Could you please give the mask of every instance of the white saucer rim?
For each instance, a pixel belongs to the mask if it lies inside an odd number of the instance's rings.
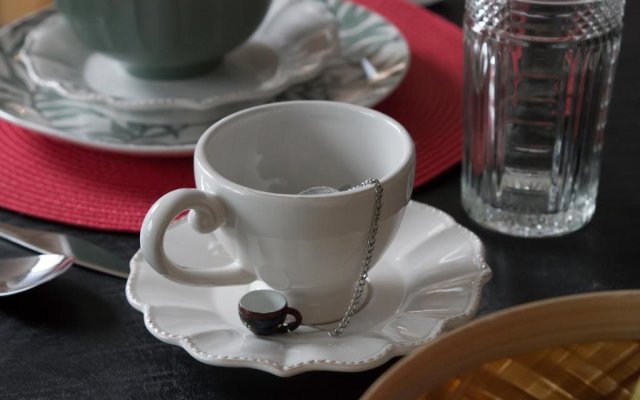
[[[150,157],[178,157],[191,156],[195,150],[195,144],[173,144],[169,145],[149,144],[143,146],[134,143],[126,144],[121,143],[115,144],[108,142],[93,142],[79,138],[52,127],[41,125],[36,122],[22,119],[0,108],[0,118],[16,125],[36,132],[47,138],[69,144],[70,143],[87,149],[101,151],[109,153]]]
[[[153,307],[139,300],[133,291],[132,286],[138,278],[138,262],[145,260],[139,250],[131,259],[131,272],[125,290],[127,299],[132,307],[143,313],[145,326],[152,335],[163,342],[181,347],[194,358],[208,365],[228,367],[248,367],[260,370],[282,377],[293,376],[303,372],[324,370],[325,371],[355,372],[367,370],[382,365],[393,357],[405,355],[414,349],[438,336],[446,330],[453,328],[471,319],[478,311],[484,285],[491,279],[492,272],[485,259],[485,248],[481,241],[473,232],[457,223],[451,216],[440,210],[423,203],[415,201],[410,201],[409,205],[415,206],[439,216],[447,223],[447,229],[453,228],[459,230],[469,239],[474,251],[473,264],[478,270],[473,273],[479,277],[470,286],[471,297],[464,311],[457,315],[448,317],[438,321],[427,337],[412,342],[404,343],[387,343],[375,356],[351,362],[323,359],[313,359],[289,365],[284,365],[267,359],[255,357],[242,357],[213,355],[199,348],[186,336],[169,333],[152,320],[150,315]]]
[[[333,25],[323,27],[322,31],[330,34],[328,41],[330,45],[314,57],[315,63],[307,68],[297,68],[291,65],[284,67],[279,63],[278,70],[270,82],[267,89],[263,89],[258,93],[257,87],[242,93],[227,93],[197,101],[186,98],[157,98],[146,100],[128,99],[94,91],[88,92],[77,92],[73,90],[73,83],[53,80],[40,76],[29,51],[33,44],[34,38],[30,31],[26,36],[25,41],[18,54],[18,59],[25,67],[30,79],[38,85],[55,90],[61,96],[72,100],[92,103],[117,110],[132,112],[172,110],[181,109],[197,111],[206,111],[232,103],[239,103],[266,100],[282,92],[292,85],[311,79],[320,73],[334,57],[340,53],[340,40],[338,34],[337,22],[325,6],[318,7],[327,21],[333,21]],[[48,14],[39,21],[35,29],[45,23],[50,18],[61,15],[54,9],[50,8],[42,11]],[[295,42],[286,44],[283,48],[305,40],[304,37]],[[312,0],[301,0],[313,4],[322,4]],[[250,39],[240,47],[252,43]],[[88,49],[88,56],[95,53]],[[283,58],[282,54],[278,53],[279,60]],[[289,74],[284,74],[282,70],[287,70]],[[256,39],[256,42],[265,43]]]

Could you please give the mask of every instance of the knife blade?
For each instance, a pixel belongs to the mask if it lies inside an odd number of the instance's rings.
[[[0,223],[0,237],[34,251],[44,254],[56,253],[74,257],[76,264],[90,269],[122,278],[127,278],[129,274],[129,267],[128,262],[102,248],[84,239],[70,235],[15,226],[4,223]]]

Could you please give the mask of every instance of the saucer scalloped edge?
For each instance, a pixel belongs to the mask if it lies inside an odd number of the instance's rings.
[[[192,154],[199,137],[220,115],[208,122],[188,123],[150,123],[146,114],[144,121],[136,120],[134,111],[124,113],[110,107],[67,98],[54,90],[35,83],[18,56],[28,34],[53,12],[43,10],[4,26],[0,31],[0,117],[16,124],[57,139],[97,149],[142,155],[184,156]],[[327,61],[325,68],[314,78],[292,86],[276,97],[274,101],[303,99],[340,101],[371,107],[385,98],[399,85],[409,67],[410,53],[408,44],[396,27],[381,16],[357,4],[340,0],[309,0],[323,3],[337,20],[340,43],[339,54]],[[247,107],[255,104],[248,102]]]
[[[126,296],[132,306],[143,313],[145,326],[152,335],[164,342],[181,347],[197,360],[215,366],[255,368],[283,377],[315,370],[338,371],[361,371],[379,366],[393,357],[405,355],[444,332],[471,319],[477,312],[483,286],[491,278],[491,271],[485,261],[483,245],[477,237],[440,210],[412,201],[407,207],[403,221],[393,242],[369,275],[371,291],[367,304],[356,314],[342,336],[335,338],[326,333],[331,326],[302,326],[293,333],[263,337],[255,336],[242,325],[237,313],[237,302],[244,293],[262,282],[257,281],[250,285],[203,287],[186,286],[171,281],[154,271],[138,251],[131,260],[131,271],[126,288]],[[212,235],[199,235],[182,219],[167,231],[165,242],[167,252],[172,259],[201,267],[229,262],[229,256]]]
[[[65,98],[95,104],[125,113],[130,111],[130,118],[143,122],[157,123],[163,119],[174,122],[188,122],[211,121],[216,115],[253,102],[266,102],[295,83],[303,82],[315,77],[336,54],[340,47],[336,18],[322,2],[309,0],[274,0],[264,21],[253,35],[208,73],[183,79],[171,80],[148,80],[130,75],[118,61],[87,48],[73,31],[62,14],[52,12],[27,34],[18,55],[33,82],[52,89]]]

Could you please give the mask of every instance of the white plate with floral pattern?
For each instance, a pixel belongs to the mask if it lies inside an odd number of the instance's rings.
[[[208,73],[184,79],[162,80],[142,79],[129,74],[117,60],[92,50],[84,45],[61,14],[53,12],[28,33],[18,56],[25,66],[30,78],[36,83],[52,89],[65,98],[94,104],[114,110],[132,120],[147,123],[185,123],[208,122],[217,117],[226,115],[236,108],[244,108],[245,104],[264,103],[293,84],[308,80],[316,76],[339,50],[339,42],[336,19],[323,3],[309,0],[274,0],[263,23],[249,39]]]
[[[241,108],[264,102],[300,99],[340,101],[367,106],[371,106],[382,100],[396,88],[408,69],[410,53],[406,42],[398,30],[381,16],[357,4],[340,0],[301,0],[321,3],[337,22],[339,41],[338,54],[329,59],[316,77],[291,86],[273,98],[246,100],[215,106],[210,120],[188,120],[177,121],[174,117],[189,118],[182,102],[179,109],[173,101],[166,102],[161,110],[145,109],[139,110],[118,108],[103,99],[98,102],[69,95],[35,80],[34,71],[29,72],[19,56],[28,35],[51,15],[52,11],[39,12],[5,26],[0,31],[0,105],[0,117],[54,138],[98,149],[143,155],[191,155],[199,136],[214,122],[222,116]]]
[[[167,343],[180,346],[200,362],[216,366],[256,368],[279,376],[289,376],[312,370],[359,371],[377,367],[395,356],[405,355],[450,328],[460,325],[474,316],[478,308],[483,286],[492,274],[485,261],[483,246],[477,237],[444,213],[427,205],[411,201],[397,235],[379,263],[370,271],[369,280],[372,289],[367,303],[352,319],[342,336],[335,338],[327,334],[328,326],[315,327],[303,326],[293,333],[263,337],[255,336],[242,325],[237,313],[237,301],[252,287],[260,284],[210,287],[190,287],[173,282],[155,272],[139,252],[131,259],[131,271],[126,288],[127,299],[132,306],[144,314],[144,323],[152,335]],[[198,235],[181,220],[166,232],[165,244],[168,255],[178,262],[202,267],[229,262],[229,257],[212,235]]]

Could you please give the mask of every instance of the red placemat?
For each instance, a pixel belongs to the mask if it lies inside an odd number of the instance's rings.
[[[406,77],[393,94],[375,108],[393,117],[407,129],[415,142],[417,162],[415,185],[419,186],[460,161],[462,145],[463,68],[463,42],[461,29],[437,15],[412,3],[394,0],[354,0],[377,12],[396,25],[409,44],[411,52],[411,63]]]
[[[4,121],[0,121],[0,207],[46,219],[98,229],[137,232],[147,210],[163,194],[179,187],[193,187],[192,158],[139,157],[91,150],[66,143],[55,141]],[[416,186],[423,184],[459,161],[461,152],[462,108],[462,36],[459,28],[428,11],[402,0],[357,0],[362,4],[379,13],[398,26],[410,45],[412,56],[411,66],[405,79],[398,89],[376,108],[396,119],[405,126],[415,141],[417,157]]]

